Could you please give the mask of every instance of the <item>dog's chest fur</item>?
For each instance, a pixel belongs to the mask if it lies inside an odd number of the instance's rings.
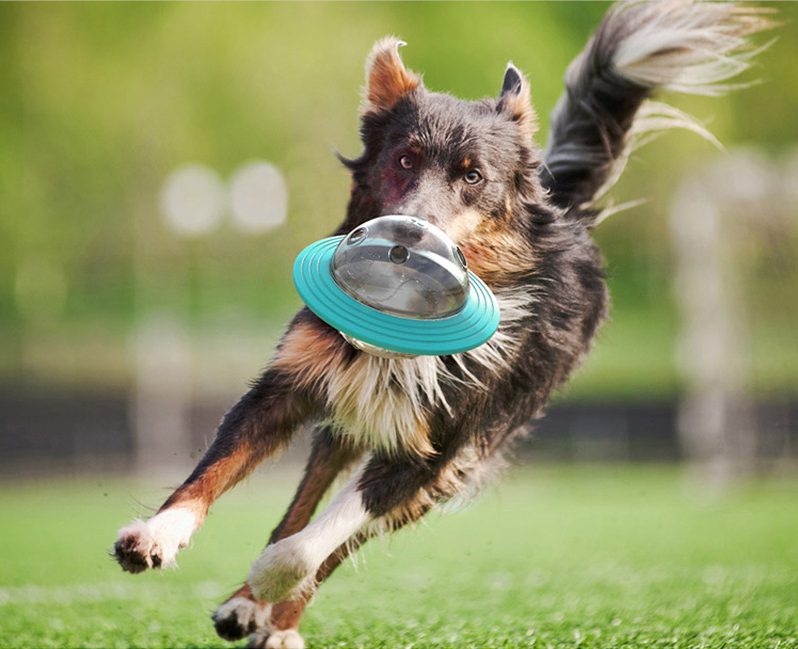
[[[432,452],[428,439],[428,412],[431,407],[440,406],[449,407],[441,387],[441,381],[446,379],[446,370],[438,357],[426,356],[404,359],[385,359],[361,352],[349,366],[330,372],[327,384],[327,404],[330,412],[329,420],[338,434],[352,436],[354,441],[392,452],[402,448],[426,455]]]
[[[494,374],[508,370],[517,351],[518,341],[509,333],[516,322],[529,314],[532,300],[528,295],[514,294],[497,295],[501,312],[501,325],[490,341],[473,350],[451,356],[457,368],[456,373],[451,372],[441,357],[424,356],[402,359],[385,359],[361,352],[352,359],[342,338],[330,336],[329,330],[322,332],[308,323],[296,324],[286,335],[272,365],[290,373],[299,385],[320,392],[325,404],[326,421],[338,435],[351,437],[355,444],[391,452],[401,449],[423,455],[433,453],[428,437],[430,411],[437,410],[451,411],[444,386],[453,386],[466,400],[471,391],[486,388],[476,375],[475,368]]]

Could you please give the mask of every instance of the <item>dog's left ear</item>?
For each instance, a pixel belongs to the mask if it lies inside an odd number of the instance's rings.
[[[500,96],[497,106],[497,110],[500,114],[504,114],[517,123],[522,133],[531,138],[537,130],[537,117],[531,102],[531,95],[529,83],[523,75],[512,63],[508,63],[503,82]]]
[[[366,67],[366,84],[361,114],[376,113],[390,109],[398,100],[412,92],[421,85],[421,77],[405,68],[398,51],[405,43],[394,37],[386,37],[375,44],[367,60]]]

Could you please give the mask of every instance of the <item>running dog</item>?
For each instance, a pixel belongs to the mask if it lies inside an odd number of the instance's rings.
[[[507,65],[498,97],[471,102],[428,91],[419,76],[404,67],[395,37],[377,42],[367,60],[366,83],[360,116],[363,152],[357,159],[341,159],[353,178],[347,213],[336,234],[346,234],[365,221],[387,214],[414,215],[437,225],[462,248],[470,269],[489,285],[500,304],[501,324],[492,339],[469,353],[387,360],[355,349],[335,330],[304,307],[293,319],[266,370],[221,422],[216,437],[195,470],[150,519],[120,529],[113,553],[124,570],[132,573],[172,565],[219,496],[251,472],[262,460],[283,450],[303,424],[314,424],[313,441],[305,472],[291,505],[242,585],[212,616],[219,636],[232,641],[251,634],[250,647],[302,648],[299,621],[309,597],[348,555],[373,536],[398,530],[453,497],[469,497],[502,468],[515,440],[540,416],[550,396],[584,359],[609,308],[601,256],[590,234],[605,213],[595,205],[621,172],[630,151],[655,131],[678,124],[700,132],[702,127],[675,109],[649,100],[657,89],[719,95],[726,81],[747,67],[752,52],[747,37],[770,26],[764,11],[725,3],[667,1],[614,5],[565,75],[566,90],[553,112],[548,146],[542,152],[534,142],[537,122],[526,77],[512,64]],[[343,470],[352,471],[346,484],[324,511],[312,519],[320,499]]]

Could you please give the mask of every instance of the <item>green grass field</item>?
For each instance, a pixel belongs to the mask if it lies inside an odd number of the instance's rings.
[[[434,515],[424,524],[366,548],[355,565],[346,565],[324,586],[307,612],[302,630],[309,647],[437,647],[645,647],[798,648],[798,479],[773,478],[736,487],[722,499],[706,499],[687,487],[678,469],[655,467],[573,467],[519,468],[472,507],[442,516]],[[139,511],[137,500],[155,506],[166,491],[114,479],[0,487],[0,647],[226,647],[215,635],[207,615],[244,575],[290,495],[290,481],[261,474],[222,499],[181,559],[179,570],[133,576],[122,573],[107,554],[117,528]]]

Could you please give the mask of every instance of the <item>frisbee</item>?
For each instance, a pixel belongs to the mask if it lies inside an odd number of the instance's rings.
[[[298,255],[293,268],[293,280],[301,298],[311,311],[340,332],[356,347],[380,356],[446,355],[468,351],[488,341],[498,328],[500,317],[498,303],[489,288],[475,274],[468,270],[465,255],[441,229],[418,217],[397,215],[378,217],[359,226],[347,235],[325,238],[310,245]]]

